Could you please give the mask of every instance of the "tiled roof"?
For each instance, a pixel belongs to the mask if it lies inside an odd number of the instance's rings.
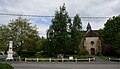
[[[85,34],[84,36],[87,37],[99,37],[96,31],[95,31],[89,29]]]

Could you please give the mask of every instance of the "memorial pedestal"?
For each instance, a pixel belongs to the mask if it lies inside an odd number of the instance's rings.
[[[13,41],[9,41],[9,49],[7,53],[8,53],[6,60],[13,60],[13,52],[12,47]]]

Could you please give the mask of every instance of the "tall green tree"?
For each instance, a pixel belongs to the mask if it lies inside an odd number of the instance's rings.
[[[115,16],[107,20],[107,23],[106,21],[105,26],[103,32],[103,39],[105,44],[111,44],[116,50],[120,50],[120,38],[119,40],[120,36],[119,38],[120,32],[120,16]]]
[[[78,14],[77,13],[75,17],[74,17],[72,26],[71,31],[71,41],[72,39],[71,43],[73,44],[71,44],[73,48],[72,49],[77,53],[79,50],[79,48],[81,40],[81,33],[80,32],[82,28],[82,23],[80,18]]]
[[[21,55],[21,51],[23,50],[26,48],[23,49],[23,47],[28,47],[27,49],[32,48],[29,50],[35,50],[36,40],[35,42],[36,38],[35,40],[36,36],[38,36],[38,32],[36,26],[32,26],[30,22],[29,24],[29,21],[26,19],[20,17],[18,18],[10,21],[10,24],[9,22],[8,26],[10,30],[10,35],[8,36],[12,36],[13,41],[14,43],[13,42],[14,48],[14,50],[18,52],[19,55]]]
[[[52,20],[52,24],[49,29],[47,33],[47,38],[49,42],[49,46],[50,45],[48,49],[49,49],[49,51],[53,52],[51,53],[59,54],[63,54],[67,53],[68,49],[70,49],[68,45],[68,42],[70,41],[68,41],[70,37],[68,33],[69,25],[70,25],[69,18],[68,14],[66,10],[65,3],[61,8],[60,6],[60,11],[56,11],[55,14],[55,16]]]
[[[49,28],[47,32],[47,36],[48,42],[49,43],[47,49],[49,52],[49,53],[60,54],[73,54],[78,52],[81,39],[80,34],[81,36],[80,31],[82,27],[80,26],[82,25],[81,20],[78,14],[74,17],[73,22],[73,24],[71,20],[71,19],[68,14],[66,10],[65,3],[61,8],[60,6],[60,11],[56,11],[55,14],[55,16],[52,20],[52,24]]]

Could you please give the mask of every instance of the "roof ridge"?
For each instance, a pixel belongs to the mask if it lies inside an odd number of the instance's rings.
[[[97,33],[98,32],[96,32],[93,30],[89,29],[85,34],[84,37],[99,37]]]

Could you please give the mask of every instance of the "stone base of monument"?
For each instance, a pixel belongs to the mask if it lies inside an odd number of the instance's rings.
[[[8,51],[8,54],[6,60],[13,60],[13,51]]]
[[[13,54],[12,45],[13,41],[9,41],[9,49],[7,53],[8,53],[6,60],[13,60]]]

